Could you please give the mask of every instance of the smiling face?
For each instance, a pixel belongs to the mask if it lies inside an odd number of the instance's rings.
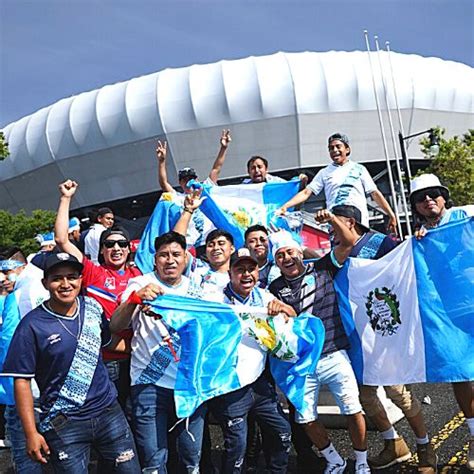
[[[206,256],[212,269],[214,270],[218,270],[222,268],[223,270],[227,271],[231,256],[235,249],[231,242],[224,236],[219,236],[215,238],[208,241],[206,245]]]
[[[246,239],[245,244],[248,249],[253,257],[262,265],[267,261],[269,245],[268,242],[268,236],[264,231],[259,230],[248,233]]]
[[[66,307],[66,309],[72,307],[75,303],[76,298],[79,294],[81,289],[82,278],[81,274],[75,266],[65,263],[51,269],[42,281],[44,286],[50,293],[50,306],[54,311],[63,312]]]
[[[249,164],[248,169],[248,173],[252,183],[258,183],[265,182],[267,173],[267,167],[264,162],[261,158],[256,158]]]
[[[130,245],[128,240],[123,235],[115,234],[110,234],[102,244],[100,252],[103,257],[105,265],[111,267],[116,270],[121,270],[124,268],[130,253]]]
[[[291,279],[300,276],[304,271],[303,256],[302,251],[296,248],[290,247],[283,247],[276,252],[275,257],[275,262],[283,275],[287,278]]]
[[[176,242],[172,242],[163,245],[158,248],[155,255],[155,269],[160,280],[169,285],[175,285],[180,282],[186,265],[186,253],[182,246]]]
[[[348,161],[350,152],[350,147],[340,140],[333,140],[329,143],[328,148],[329,154],[333,162],[338,165],[343,165]]]
[[[436,219],[441,217],[446,212],[446,200],[442,195],[440,190],[436,188],[423,190],[416,193],[413,197],[413,202],[414,200],[416,210],[419,214],[427,219]]]
[[[230,273],[230,280],[233,290],[240,296],[246,298],[257,284],[259,276],[258,265],[254,262],[250,260],[242,260],[231,266]]]

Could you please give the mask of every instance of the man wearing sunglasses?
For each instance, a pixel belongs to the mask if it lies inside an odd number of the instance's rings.
[[[120,297],[127,287],[129,280],[141,274],[138,269],[127,265],[130,255],[130,240],[127,232],[123,229],[113,227],[105,230],[100,236],[98,261],[99,265],[95,264],[81,253],[81,252],[68,238],[69,214],[70,202],[78,188],[76,181],[68,180],[59,185],[60,199],[55,226],[55,234],[56,242],[60,249],[76,257],[83,264],[82,279],[86,295],[92,297],[100,303],[108,321],[117,307]],[[122,352],[104,350],[103,356],[110,374],[118,389],[120,402],[124,404],[129,388],[129,370],[128,365],[129,355]],[[127,342],[131,339],[131,335],[124,332],[123,336]],[[124,349],[128,352],[128,347]],[[123,361],[120,365],[118,361]]]
[[[411,182],[410,191],[410,201],[412,208],[413,216],[423,225],[420,229],[416,231],[415,236],[420,239],[424,237],[430,230],[438,227],[474,216],[474,205],[468,205],[456,207],[452,207],[448,188],[442,185],[438,177],[433,174],[424,174],[414,178]],[[452,383],[454,393],[459,406],[466,417],[466,422],[469,429],[470,436],[467,465],[470,470],[474,470],[474,393],[472,380],[465,382]]]

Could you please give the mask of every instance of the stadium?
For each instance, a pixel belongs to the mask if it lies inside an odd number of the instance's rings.
[[[13,212],[38,208],[55,209],[58,201],[57,183],[71,177],[81,184],[73,205],[76,215],[84,216],[96,205],[109,204],[123,220],[142,222],[151,212],[159,194],[155,146],[158,139],[168,141],[168,176],[172,185],[177,185],[177,170],[190,165],[205,179],[217,153],[221,129],[230,128],[233,137],[221,175],[221,184],[237,183],[246,173],[245,165],[249,157],[256,154],[265,156],[270,161],[270,172],[288,178],[304,170],[311,176],[328,163],[326,138],[335,131],[346,133],[351,139],[352,159],[366,164],[382,191],[388,195],[387,168],[374,88],[375,83],[390,158],[395,158],[385,104],[388,103],[398,132],[397,109],[398,104],[406,136],[438,125],[446,129],[446,136],[458,135],[474,127],[474,69],[461,63],[398,53],[371,53],[372,70],[367,52],[330,52],[275,53],[274,54],[165,70],[66,98],[6,126],[3,130],[10,149],[10,158],[0,163],[0,198],[3,208]],[[416,139],[406,143],[409,157],[415,169],[426,165]],[[317,203],[314,198],[305,208],[309,209]],[[384,82],[388,94],[384,103]]]

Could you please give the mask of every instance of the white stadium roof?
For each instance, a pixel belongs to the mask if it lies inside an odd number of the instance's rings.
[[[326,139],[332,132],[341,131],[350,136],[354,159],[361,161],[382,161],[384,157],[367,52],[331,52],[278,53],[271,55],[165,70],[66,98],[4,127],[11,155],[0,164],[0,199],[3,208],[15,211],[20,209],[55,208],[58,200],[57,183],[72,177],[82,185],[73,206],[77,208],[157,190],[156,163],[154,156],[155,141],[159,138],[168,140],[169,157],[168,172],[170,180],[175,183],[176,170],[185,166],[194,166],[202,177],[206,176],[217,152],[221,128],[230,128],[234,137],[220,178],[244,175],[247,157],[259,153],[269,159],[272,171],[320,166],[327,163]],[[390,53],[406,135],[438,125],[447,128],[447,135],[460,134],[474,127],[474,69],[461,63],[398,53]],[[384,105],[382,84],[376,54],[372,53],[380,102]],[[391,85],[387,53],[381,52],[385,80]],[[416,142],[409,151],[411,157],[421,157]],[[395,111],[394,99],[390,89],[390,108]]]

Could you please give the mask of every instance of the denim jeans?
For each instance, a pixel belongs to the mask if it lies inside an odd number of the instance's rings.
[[[160,387],[150,384],[140,384],[131,387],[132,414],[133,426],[139,455],[142,468],[149,468],[150,472],[156,472],[160,474],[167,474],[166,466],[168,458],[168,429],[178,421],[176,416],[173,390]],[[201,454],[204,422],[207,408],[203,403],[189,419],[183,420],[175,427],[176,433],[179,470],[188,473],[198,473]]]
[[[98,417],[81,420],[66,419],[61,425],[57,424],[56,428],[48,431],[43,434],[50,449],[51,453],[49,461],[53,468],[55,473],[82,474],[88,472],[88,466],[90,455],[90,448],[94,447],[102,458],[107,468],[106,472],[136,474],[141,472],[132,433],[118,402],[114,402],[111,406],[103,411]]]
[[[246,450],[247,436],[247,417],[251,411],[268,436],[270,443],[273,447],[268,464],[268,470],[272,473],[287,473],[288,455],[291,444],[291,431],[290,426],[279,404],[274,386],[263,374],[253,383],[236,391],[215,398],[212,402],[212,411],[221,425],[224,437],[224,453],[222,465],[222,472],[227,474],[243,472],[243,467]]]
[[[26,440],[20,419],[15,406],[11,406],[7,405],[5,409],[5,424],[7,437],[11,443],[11,453],[13,465],[14,465],[15,473],[20,474],[42,474],[42,468],[41,464],[31,459],[26,452]]]

